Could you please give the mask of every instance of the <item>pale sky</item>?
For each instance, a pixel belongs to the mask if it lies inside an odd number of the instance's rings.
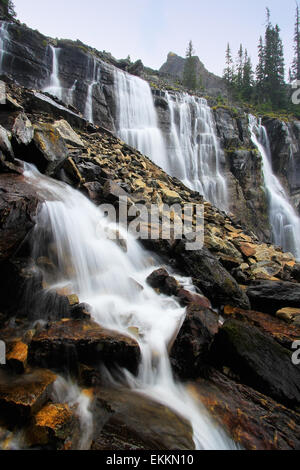
[[[260,34],[264,34],[265,14],[265,6],[271,8],[271,22],[279,24],[284,45],[286,61],[286,66],[290,66],[293,55],[293,40],[295,9],[295,0],[126,0],[13,0],[20,21],[48,36],[62,38],[77,39],[99,50],[106,50],[119,59],[130,55],[132,60],[141,59],[145,65],[157,69],[163,64],[170,50],[184,57],[188,41],[192,40],[197,54],[209,71],[222,75],[224,66],[226,45],[229,41],[235,58],[241,41],[247,48],[255,65],[257,60],[257,46]]]

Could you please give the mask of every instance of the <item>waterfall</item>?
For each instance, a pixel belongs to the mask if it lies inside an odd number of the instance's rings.
[[[178,178],[188,187],[201,193],[207,199],[220,208],[227,210],[227,191],[225,179],[222,175],[220,167],[224,157],[217,138],[212,112],[205,99],[200,99],[186,94],[166,95],[170,113],[170,130],[164,139],[160,129],[150,87],[147,82],[116,69],[115,74],[115,91],[117,103],[116,110],[116,126],[119,137],[130,145],[135,147],[150,158],[170,175]]]
[[[74,94],[76,90],[77,83],[77,79],[76,79],[73,84],[71,88],[67,91],[66,95],[66,99],[65,100],[67,105],[75,106],[74,105]]]
[[[2,73],[2,66],[5,54],[6,54],[6,41],[9,41],[9,36],[8,27],[9,23],[5,22],[2,22],[0,26],[0,73]]]
[[[115,84],[116,106],[116,127],[119,137],[128,144],[136,148],[142,153],[146,155],[163,168],[167,166],[167,157],[162,134],[159,128],[157,117],[150,88],[147,82],[137,77],[128,74],[115,68],[114,80]]]
[[[262,157],[264,180],[269,199],[269,216],[272,233],[273,243],[282,247],[283,251],[292,252],[297,259],[300,260],[300,220],[291,204],[283,187],[279,180],[273,172],[272,167],[272,159],[269,138],[265,127],[254,116],[249,115],[249,127],[252,141],[259,151]]]
[[[209,201],[221,209],[226,210],[228,206],[227,201],[227,190],[226,181],[221,172],[220,165],[225,161],[224,154],[220,146],[217,136],[212,112],[207,102],[204,98],[198,98],[184,93],[172,95],[166,92],[166,96],[170,111],[171,123],[169,135],[167,137],[167,148],[169,168],[170,174],[182,180],[188,187],[201,193]]]
[[[148,254],[136,240],[119,227],[123,237],[127,237],[127,249],[126,253],[115,243],[107,238],[107,231],[111,226],[100,209],[95,206],[82,194],[65,184],[42,175],[31,165],[26,164],[25,177],[46,200],[38,216],[35,235],[44,229],[51,230],[56,246],[55,253],[56,263],[59,267],[57,278],[52,282],[56,285],[72,284],[72,292],[77,293],[81,302],[87,302],[92,308],[93,319],[104,327],[109,328],[136,339],[130,331],[130,327],[134,327],[138,332],[138,341],[142,356],[138,374],[136,377],[125,371],[122,380],[126,379],[129,387],[167,406],[189,420],[193,426],[196,449],[237,449],[236,444],[212,421],[204,407],[190,396],[187,388],[181,384],[174,382],[167,350],[168,344],[175,332],[184,320],[185,310],[172,298],[159,295],[144,281],[155,267]],[[39,238],[35,238],[36,245]]]
[[[85,119],[90,122],[94,124],[93,111],[93,94],[94,86],[98,84],[100,81],[100,68],[99,64],[93,56],[92,61],[92,73],[90,82],[88,86],[87,96],[84,114]]]
[[[60,49],[50,45],[49,47],[51,51],[52,55],[52,72],[50,78],[50,82],[49,86],[45,87],[43,91],[55,96],[62,101],[63,97],[63,92],[59,77],[59,55]]]

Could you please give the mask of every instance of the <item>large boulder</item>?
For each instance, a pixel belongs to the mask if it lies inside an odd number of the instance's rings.
[[[300,415],[275,402],[270,398],[242,384],[235,382],[217,371],[211,371],[209,379],[199,378],[196,383],[189,385],[194,397],[198,396],[199,400],[208,408],[213,416],[222,427],[226,429],[229,435],[244,448],[248,450],[300,450]]]
[[[208,298],[212,301],[215,306],[219,306],[227,304],[244,308],[250,308],[249,300],[246,295],[239,286],[236,281],[220,263],[214,255],[205,247],[199,250],[190,251],[186,249],[186,242],[182,239],[175,248],[176,259],[181,268],[189,275],[193,277],[195,283]]]
[[[14,254],[34,226],[40,200],[34,188],[27,183],[21,175],[9,174],[1,174],[0,177],[0,261],[6,260]]]
[[[251,307],[255,310],[273,314],[275,315],[278,310],[288,307],[299,308],[300,304],[300,285],[295,283],[287,282],[282,282],[265,281],[261,282],[257,282],[249,287],[246,291],[251,303]]]
[[[50,370],[43,369],[41,370],[36,370],[25,375],[15,377],[0,371],[0,410],[1,418],[5,420],[12,428],[22,424],[36,413],[46,402],[49,398],[52,391],[52,386],[57,377]]]
[[[219,328],[219,319],[217,314],[211,310],[202,308],[195,304],[190,304],[187,310],[186,317],[182,326],[173,345],[170,356],[172,365],[174,370],[179,377],[183,379],[189,379],[199,377],[203,372],[208,363],[208,354],[210,346],[214,337],[217,333]]]
[[[98,364],[101,362],[109,366],[117,365],[126,368],[135,373],[138,367],[140,358],[140,351],[137,341],[113,331],[107,330],[92,321],[82,320],[66,320],[50,324],[48,328],[36,334],[33,338],[29,348],[29,362],[33,364],[58,370],[67,371],[77,374],[79,363],[90,365]]]
[[[216,336],[211,348],[211,355],[213,363],[222,368],[229,368],[232,372],[240,377],[241,382],[250,386],[264,394],[285,405],[293,408],[300,406],[300,367],[292,364],[292,351],[287,350],[278,343],[270,336],[265,334],[255,327],[234,319],[227,320]]]
[[[193,440],[193,431],[190,423],[167,407],[142,394],[138,394],[129,390],[124,390],[102,389],[94,390],[94,399],[96,403],[92,409],[94,419],[96,423],[93,449],[100,450],[135,450],[139,449],[148,450],[192,450],[195,448]]]

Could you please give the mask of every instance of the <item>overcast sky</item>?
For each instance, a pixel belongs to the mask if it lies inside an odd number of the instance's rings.
[[[97,49],[109,51],[117,58],[124,58],[130,55],[132,60],[141,59],[145,65],[158,69],[165,61],[169,50],[184,56],[188,41],[192,39],[196,53],[209,70],[219,75],[223,73],[226,44],[230,43],[235,57],[241,42],[247,47],[254,63],[257,59],[257,47],[259,36],[264,33],[265,15],[265,7],[270,6],[272,23],[279,23],[285,48],[286,65],[290,66],[293,54],[293,39],[295,8],[295,0],[119,0],[13,0],[20,21],[48,36],[62,38],[77,39]]]

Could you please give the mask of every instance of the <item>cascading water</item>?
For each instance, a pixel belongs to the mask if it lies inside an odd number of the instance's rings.
[[[49,86],[46,87],[42,90],[57,97],[58,99],[62,100],[63,98],[63,92],[59,77],[59,55],[60,49],[50,45],[49,47],[51,51],[52,55],[52,72],[50,78],[50,82]]]
[[[166,95],[170,113],[170,130],[166,137],[165,141],[159,128],[157,116],[150,87],[147,82],[116,69],[115,74],[115,87],[117,103],[116,110],[116,126],[119,137],[149,157],[169,174],[178,178],[187,186],[202,193],[204,197],[222,209],[227,209],[227,192],[225,178],[221,175],[220,165],[224,156],[216,136],[212,113],[205,99],[199,99],[186,94]]]
[[[167,149],[170,174],[180,179],[189,187],[201,193],[208,200],[221,209],[227,210],[227,192],[226,181],[220,170],[221,161],[224,161],[224,154],[220,146],[216,133],[212,112],[207,102],[204,98],[198,98],[184,93],[172,95],[166,92],[166,96],[170,111],[171,121],[170,133],[167,137]]]
[[[292,252],[297,259],[300,260],[300,219],[291,205],[284,189],[278,178],[273,174],[270,145],[268,135],[265,127],[254,116],[249,115],[249,127],[252,141],[259,151],[262,157],[263,165],[263,171],[266,189],[269,197],[269,215],[272,232],[273,242],[282,247],[284,251]]]
[[[159,295],[145,282],[146,277],[154,269],[153,262],[149,260],[149,254],[140,246],[136,240],[119,227],[123,237],[127,237],[127,254],[115,243],[107,238],[107,231],[112,229],[103,213],[80,193],[68,186],[44,176],[31,166],[26,164],[25,177],[46,200],[37,220],[36,231],[46,227],[51,229],[56,246],[55,254],[59,273],[54,285],[72,284],[72,292],[77,293],[81,302],[86,302],[91,305],[93,318],[103,326],[133,337],[128,329],[134,327],[139,331],[138,340],[141,351],[142,358],[137,378],[125,370],[122,380],[127,379],[128,386],[166,405],[192,422],[194,438],[197,449],[237,449],[236,445],[210,418],[203,406],[193,400],[184,386],[174,381],[167,351],[168,344],[183,322],[185,311],[174,299]],[[87,406],[83,406],[84,416]]]
[[[0,73],[2,73],[2,68],[3,62],[6,52],[6,42],[9,41],[9,36],[8,27],[9,23],[5,22],[2,22],[0,26]]]
[[[93,56],[92,61],[92,71],[91,80],[88,86],[88,89],[86,103],[84,114],[85,119],[90,122],[94,124],[93,109],[93,94],[94,86],[98,84],[100,81],[100,68],[99,64]]]
[[[150,88],[147,82],[137,77],[128,74],[115,68],[114,78],[115,84],[116,106],[116,127],[119,137],[128,144],[136,148],[142,153],[146,155],[156,163],[164,168],[167,164],[167,158],[162,133],[159,127],[156,113]]]

